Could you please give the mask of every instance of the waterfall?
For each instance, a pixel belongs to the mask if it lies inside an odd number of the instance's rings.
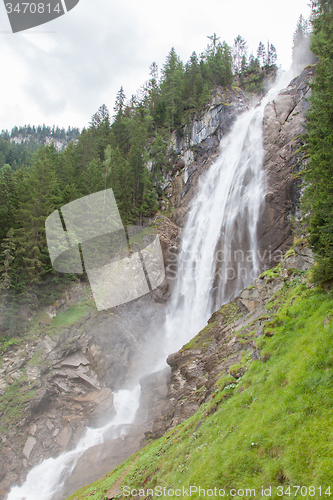
[[[263,147],[262,126],[264,108],[288,82],[290,76],[286,73],[262,100],[258,106],[245,112],[237,118],[230,133],[222,138],[219,157],[201,179],[197,196],[193,201],[183,233],[181,252],[179,256],[177,277],[166,315],[164,346],[161,338],[161,355],[164,361],[157,364],[154,371],[162,366],[168,354],[177,350],[204,327],[213,311],[234,297],[258,275],[260,266],[256,230],[260,207],[265,193],[265,180],[262,168],[264,153]],[[13,487],[7,500],[50,500],[61,491],[66,478],[71,474],[78,460],[89,447],[102,443],[106,435],[109,440],[126,432],[126,424],[133,422],[139,403],[140,390],[138,385],[133,391],[122,390],[115,394],[115,403],[117,414],[107,425],[99,429],[87,429],[76,448],[57,457],[45,460],[30,471],[24,484],[20,487]]]
[[[290,75],[285,73],[257,106],[245,112],[237,118],[230,132],[221,139],[219,156],[206,173],[201,176],[198,193],[191,206],[183,233],[181,250],[179,255],[176,281],[168,308],[166,319],[165,353],[174,352],[186,343],[204,327],[212,313],[234,297],[257,277],[260,271],[260,262],[257,245],[257,223],[260,209],[265,193],[265,178],[262,167],[264,157],[262,123],[265,105],[275,98],[280,90],[288,83]]]
[[[30,471],[24,484],[20,487],[16,486],[11,489],[7,500],[51,500],[57,493],[61,492],[62,488],[67,477],[69,477],[79,459],[88,448],[103,442],[106,435],[108,439],[114,439],[127,432],[128,424],[133,422],[139,405],[140,391],[140,387],[138,384],[132,391],[126,390],[121,390],[114,394],[114,403],[117,414],[111,421],[103,427],[95,429],[87,428],[75,449],[64,453],[54,459],[50,458],[45,460]]]

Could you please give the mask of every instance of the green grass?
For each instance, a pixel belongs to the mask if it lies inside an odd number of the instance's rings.
[[[2,358],[6,351],[17,346],[21,348],[28,342],[35,342],[38,337],[48,335],[51,337],[55,334],[60,334],[66,330],[66,328],[76,325],[80,328],[89,313],[92,309],[92,304],[90,298],[86,298],[75,305],[71,306],[63,313],[58,312],[57,316],[51,319],[44,311],[39,311],[30,324],[30,329],[24,337],[15,337],[8,339],[4,338],[0,339],[0,365],[4,364]],[[11,380],[9,384],[0,395],[0,431],[5,433],[22,420],[29,404],[36,397],[35,384],[30,384],[27,377],[25,368],[21,368],[22,373],[18,379],[14,381]],[[43,354],[42,349],[38,349],[26,363],[27,367],[36,366],[43,369],[47,369],[48,363]],[[28,348],[26,348],[26,356],[28,356]],[[69,338],[67,342],[69,343],[73,340]]]
[[[70,307],[63,313],[59,312],[57,314],[52,321],[52,327],[64,327],[71,326],[78,322],[81,318],[82,320],[88,312],[89,308],[88,304],[83,303],[83,304],[79,303]]]
[[[266,362],[254,361],[249,364],[243,377],[234,382],[224,375],[208,403],[203,404],[197,413],[165,436],[153,442],[120,467],[124,470],[130,469],[120,484],[139,490],[158,486],[176,489],[195,485],[203,488],[244,489],[256,488],[256,496],[260,496],[261,488],[272,487],[271,499],[293,497],[297,486],[322,488],[321,497],[317,488],[315,496],[303,490],[303,494],[298,493],[297,498],[330,498],[325,492],[330,485],[333,494],[333,341],[333,319],[324,327],[323,320],[332,314],[333,304],[333,295],[318,289],[307,289],[298,277],[279,291],[272,303],[277,310],[273,321],[267,328],[270,336],[262,336],[257,341]],[[71,496],[71,500],[101,500],[106,498],[107,489],[119,479],[119,467],[102,479]],[[200,498],[194,492],[190,498]],[[234,495],[235,499],[247,497]],[[167,498],[179,498],[176,494]]]

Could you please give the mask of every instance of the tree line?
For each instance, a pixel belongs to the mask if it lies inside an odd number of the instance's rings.
[[[305,136],[305,149],[307,160],[304,175],[306,188],[303,198],[303,209],[305,214],[306,228],[309,234],[309,241],[316,254],[316,263],[314,267],[313,277],[315,282],[328,284],[332,285],[333,279],[333,0],[312,0],[312,17],[313,33],[311,39],[311,50],[318,58],[314,80],[311,85],[310,110],[307,116],[307,132]]]

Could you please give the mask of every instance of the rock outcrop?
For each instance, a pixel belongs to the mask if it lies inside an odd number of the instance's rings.
[[[199,179],[202,173],[207,170],[217,156],[221,138],[230,131],[232,125],[239,114],[249,108],[249,100],[241,89],[217,87],[214,92],[208,108],[193,120],[189,128],[184,130],[183,137],[178,137],[175,133],[172,142],[173,147],[178,155],[178,159],[172,172],[172,176],[168,180],[165,187],[165,194],[171,206],[177,209],[171,218],[178,226],[183,227],[188,210],[189,203],[196,193]]]
[[[258,225],[258,245],[261,258],[261,270],[267,269],[277,264],[285,252],[292,245],[293,237],[293,219],[300,219],[299,207],[301,192],[301,180],[295,176],[304,166],[303,160],[304,152],[300,149],[303,144],[302,135],[305,131],[305,116],[309,106],[308,98],[310,94],[310,88],[309,84],[313,75],[314,67],[309,67],[304,69],[300,76],[291,81],[287,88],[279,93],[276,99],[266,106],[263,123],[264,147],[266,151],[263,168],[266,176],[266,194]]]
[[[159,341],[155,331],[160,331],[164,318],[165,301],[170,293],[167,279],[159,288],[136,300],[107,311],[97,312],[88,283],[77,283],[68,288],[52,305],[44,306],[35,303],[33,310],[22,306],[21,314],[26,316],[27,331],[24,337],[7,346],[0,359],[0,445],[0,499],[4,498],[12,485],[22,482],[31,468],[47,458],[56,456],[75,447],[87,426],[100,427],[110,420],[115,413],[113,393],[132,384],[143,374],[147,373],[159,354]],[[126,439],[127,447],[119,454],[101,451],[106,465],[111,468],[140,447],[140,443],[156,415],[151,411],[151,417],[139,420]],[[166,268],[170,260],[178,258],[172,252],[177,252],[179,228],[165,216],[161,215],[155,219],[154,224],[160,236]],[[147,399],[147,391],[143,391],[144,405],[151,404]],[[119,452],[118,440],[114,445]],[[105,447],[112,450],[112,443]],[[159,389],[164,395],[161,383]],[[95,478],[99,477],[95,470]]]
[[[264,325],[271,319],[273,309],[266,309],[266,304],[286,283],[294,278],[295,272],[308,270],[314,262],[311,250],[303,245],[299,245],[287,253],[280,264],[272,271],[268,271],[255,280],[251,286],[243,291],[232,301],[213,314],[205,328],[179,351],[169,356],[167,362],[171,368],[171,376],[169,380],[166,400],[160,417],[156,419],[150,433],[146,433],[147,438],[155,439],[165,434],[167,430],[175,427],[195,413],[203,403],[207,401],[214,394],[216,381],[225,386],[235,383],[245,372],[247,366],[252,360],[263,359],[255,344],[256,338],[264,334]],[[302,275],[300,279],[306,282],[306,278]]]
[[[53,500],[61,500],[68,497],[84,484],[88,484],[98,479],[104,474],[111,470],[135,452],[145,444],[145,436],[149,436],[155,419],[159,417],[166,400],[167,388],[167,380],[168,382],[171,368],[168,367],[158,372],[144,376],[140,380],[141,389],[140,406],[133,424],[129,425],[124,425],[120,436],[114,439],[108,439],[103,443],[92,447],[87,450],[78,461],[71,475],[66,481],[60,496]]]

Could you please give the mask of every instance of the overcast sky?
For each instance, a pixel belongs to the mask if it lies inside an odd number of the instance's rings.
[[[183,61],[187,61],[194,50],[199,54],[204,51],[209,41],[207,36],[215,33],[231,46],[235,37],[239,34],[247,41],[248,53],[256,53],[259,41],[273,43],[277,50],[278,62],[284,69],[288,69],[291,63],[292,36],[301,13],[308,19],[310,13],[309,0],[208,0],[199,3],[192,0],[169,0],[165,2],[154,0],[128,0],[122,3],[108,0],[80,0],[79,4],[65,15],[44,25],[12,35],[4,4],[0,3],[0,129],[11,129],[14,125],[37,124],[85,127],[101,104],[105,103],[112,115],[117,90],[122,86],[128,99],[149,78],[149,65],[155,61],[161,69],[172,46]]]

